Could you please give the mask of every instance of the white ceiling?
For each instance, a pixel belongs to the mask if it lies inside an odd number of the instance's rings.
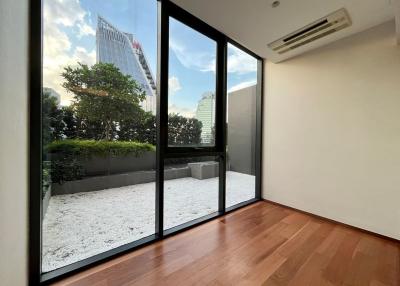
[[[394,18],[395,13],[391,3],[399,0],[280,0],[280,6],[274,8],[270,7],[273,0],[171,0],[178,5],[261,56],[274,62],[279,62],[353,34],[367,29]],[[267,44],[285,36],[290,33],[343,7],[347,9],[353,22],[352,26],[283,55],[278,55],[268,48]]]

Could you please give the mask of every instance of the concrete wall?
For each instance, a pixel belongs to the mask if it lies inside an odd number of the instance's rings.
[[[267,199],[388,236],[400,239],[400,47],[395,45],[395,25],[393,21],[342,40],[289,61],[278,64],[267,62],[265,71],[264,140],[264,182],[263,197]]]
[[[230,166],[230,170],[251,175],[255,175],[255,151],[256,129],[256,85],[252,86],[235,91],[228,94],[228,157]]]
[[[67,181],[62,184],[54,183],[52,186],[51,195],[56,195],[71,194],[75,193],[96,191],[113,188],[117,188],[127,186],[155,182],[156,174],[155,170],[147,171],[142,171],[116,174],[104,176],[89,177],[73,181]],[[191,177],[191,172],[188,166],[183,167],[169,168],[164,170],[164,179],[169,180],[187,177]],[[45,205],[45,198],[42,203]]]
[[[140,156],[132,155],[120,156],[94,157],[89,160],[83,162],[83,168],[85,171],[85,175],[90,176],[102,175],[109,174],[118,174],[126,172],[131,172],[140,171],[151,170],[156,168],[156,153],[153,151],[148,151],[138,155]]]
[[[0,271],[0,285],[6,285],[19,286],[27,284],[27,262],[28,204],[27,174],[28,170],[27,164],[28,136],[27,120],[28,112],[28,75],[27,71],[28,61],[28,0],[0,0],[0,7],[0,135]]]

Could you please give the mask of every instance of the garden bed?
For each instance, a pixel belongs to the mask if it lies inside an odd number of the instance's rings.
[[[51,182],[56,183],[63,184],[64,182],[80,180],[86,177],[139,171],[143,171],[155,169],[156,161],[155,147],[151,144],[126,141],[106,141],[84,140],[77,140],[65,140],[55,141],[47,145],[45,150],[48,154],[48,159],[51,165]]]
[[[97,191],[106,189],[122,187],[132,185],[155,182],[156,173],[153,169],[149,171],[141,171],[117,174],[101,176],[88,177],[80,180],[68,181],[61,184],[57,183],[52,184],[52,195],[72,194],[77,193]],[[169,168],[164,171],[164,179],[167,180],[188,177],[191,175],[189,167],[181,166],[183,167]]]

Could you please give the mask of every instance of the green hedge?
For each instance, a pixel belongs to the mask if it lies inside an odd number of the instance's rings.
[[[97,156],[106,156],[110,155],[116,156],[134,154],[137,156],[144,152],[149,151],[155,151],[155,146],[147,143],[143,143],[126,141],[107,141],[85,140],[72,139],[68,140],[55,141],[47,145],[44,152],[53,153],[66,153],[78,155],[86,157]]]
[[[67,181],[82,179],[85,175],[85,171],[83,167],[82,162],[95,156],[101,157],[112,156],[121,156],[134,154],[136,157],[147,151],[155,152],[155,146],[150,144],[126,141],[105,141],[87,140],[70,139],[66,140],[54,141],[46,146],[44,152],[49,154],[53,154],[56,156],[51,156],[51,166],[50,170],[51,178],[51,182],[60,183]]]

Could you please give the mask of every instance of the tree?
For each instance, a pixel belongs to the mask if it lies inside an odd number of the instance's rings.
[[[148,112],[144,112],[140,117],[134,119],[124,120],[120,121],[119,131],[117,132],[119,140],[130,141],[136,141],[156,145],[156,120],[155,116]],[[194,118],[188,118],[175,114],[169,114],[168,119],[168,142],[172,145],[193,145],[200,144],[201,140],[202,124],[200,121]]]
[[[211,129],[211,135],[210,144],[213,145],[215,144],[216,128],[215,124],[214,124]]]
[[[66,107],[61,107],[61,125],[55,127],[57,137],[51,140],[57,140],[65,138],[72,139],[80,139],[133,141],[145,143],[156,144],[156,119],[154,115],[142,109],[139,104],[145,99],[145,95],[135,80],[128,75],[124,75],[113,64],[99,63],[90,67],[79,63],[77,67],[67,66],[62,74],[65,82],[61,85],[74,95],[73,105]],[[177,114],[170,114],[168,121],[169,130],[168,137],[169,144],[180,145],[187,145],[200,144],[202,123],[193,118],[186,118]]]
[[[42,134],[43,146],[51,142],[62,138],[63,130],[64,127],[62,111],[58,108],[57,101],[55,97],[51,96],[50,92],[45,91],[42,95],[42,116],[43,120],[42,121]]]
[[[139,113],[137,117],[133,119],[132,118],[121,120],[119,123],[119,131],[117,132],[119,140],[130,141],[135,141],[145,143],[149,143],[155,145],[156,143],[156,119],[154,115],[150,112],[142,112],[141,114]]]
[[[181,116],[178,114],[169,114],[168,119],[168,145],[195,145],[200,144],[201,140],[202,124],[198,119],[192,118],[188,118]]]
[[[60,133],[62,138],[69,138],[71,139],[78,138],[79,134],[79,121],[75,116],[73,108],[70,106],[62,106],[61,109],[63,123],[63,127],[62,132],[58,132]]]
[[[99,129],[100,135],[98,139],[114,140],[117,123],[126,120],[133,120],[142,114],[142,110],[139,103],[145,99],[145,94],[134,79],[127,75],[122,74],[119,69],[112,64],[106,63],[98,63],[90,67],[84,64],[78,63],[78,67],[74,68],[67,66],[62,74],[65,81],[62,86],[74,94],[74,102],[72,106],[76,114],[77,118],[81,119],[81,124],[89,125],[95,123]]]
[[[45,146],[51,142],[58,140],[69,138],[78,138],[78,121],[74,114],[74,112],[72,108],[68,106],[59,107],[57,103],[57,99],[48,92],[44,91],[42,97],[43,95],[42,104],[42,132],[43,146]]]

